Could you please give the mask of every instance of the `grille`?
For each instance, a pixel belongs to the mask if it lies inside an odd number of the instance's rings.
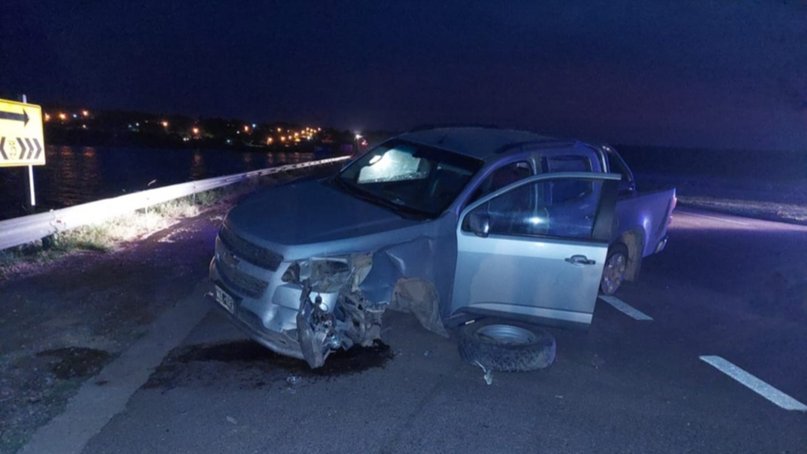
[[[269,283],[244,273],[233,266],[225,260],[216,260],[217,266],[220,275],[230,287],[237,292],[253,298],[257,298],[264,292]]]
[[[276,271],[283,260],[282,256],[272,251],[254,244],[238,236],[227,227],[223,226],[219,233],[219,238],[236,256],[253,264]]]

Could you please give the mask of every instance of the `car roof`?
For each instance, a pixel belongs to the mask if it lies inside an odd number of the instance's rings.
[[[562,146],[572,146],[575,142],[538,134],[533,132],[518,130],[478,127],[451,127],[449,128],[438,128],[415,131],[402,134],[396,138],[411,142],[449,150],[471,157],[487,161],[495,157],[508,148],[519,149],[523,146],[541,144]]]

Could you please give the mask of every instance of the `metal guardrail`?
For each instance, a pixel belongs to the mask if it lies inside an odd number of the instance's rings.
[[[32,242],[53,234],[79,227],[96,223],[121,215],[179,198],[245,181],[249,179],[297,169],[322,165],[347,160],[350,156],[344,156],[269,168],[237,174],[177,184],[129,194],[36,214],[0,221],[0,250]]]

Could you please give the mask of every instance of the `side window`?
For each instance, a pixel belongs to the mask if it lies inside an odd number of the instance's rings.
[[[466,215],[463,221],[462,230],[470,232],[470,218],[485,219],[489,225],[489,235],[535,236],[545,236],[569,239],[590,240],[602,190],[603,180],[576,179],[562,178],[563,179],[544,180],[525,185],[507,192],[479,206]],[[586,185],[590,191],[587,196],[573,199],[558,200],[553,196],[560,188],[577,187]]]
[[[527,177],[532,176],[532,172],[530,164],[525,161],[520,161],[508,164],[496,170],[487,177],[480,185],[470,200],[474,201],[485,195],[495,191],[512,183]]]
[[[579,155],[558,155],[556,156],[549,156],[544,158],[545,172],[549,173],[554,172],[590,172],[592,168],[590,160],[588,157]]]
[[[592,180],[558,180],[550,192],[551,201],[556,204],[573,202],[574,200],[585,197],[592,192]],[[546,173],[563,172],[591,172],[592,168],[591,162],[588,157],[579,155],[559,155],[557,156],[548,156],[543,159],[543,166]]]

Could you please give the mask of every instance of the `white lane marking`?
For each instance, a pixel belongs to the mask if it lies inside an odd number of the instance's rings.
[[[653,321],[653,318],[633,307],[616,297],[609,295],[599,295],[599,298],[630,317],[642,321]]]
[[[715,216],[706,215],[698,213],[688,212],[687,211],[687,215],[723,222],[744,226],[749,226],[750,224],[749,222],[745,222],[732,219]]]
[[[781,408],[786,410],[807,411],[807,406],[791,397],[719,356],[700,356],[699,358],[758,394]]]

